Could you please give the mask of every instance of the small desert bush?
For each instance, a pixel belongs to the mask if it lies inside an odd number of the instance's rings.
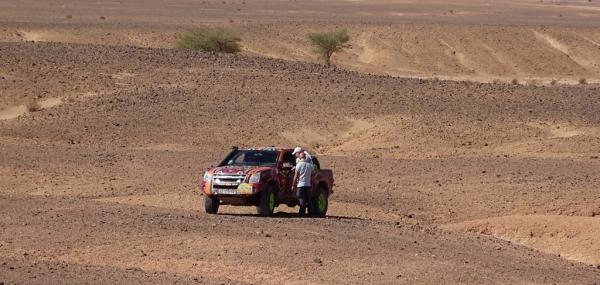
[[[341,29],[336,31],[322,32],[316,32],[308,34],[308,38],[313,46],[315,51],[324,61],[327,66],[331,66],[331,56],[336,52],[340,51],[344,48],[348,47],[348,43],[350,38],[346,29]]]
[[[580,78],[578,82],[583,85],[583,84],[587,84],[587,80],[584,78]]]
[[[537,86],[538,84],[537,80],[533,79],[531,79],[527,81],[527,85],[532,86]]]
[[[29,100],[25,103],[26,109],[30,112],[35,112],[41,110],[41,107],[37,100],[33,99]]]
[[[235,53],[239,52],[241,48],[239,43],[241,40],[236,34],[228,30],[221,28],[197,28],[199,29],[190,30],[180,34],[176,35],[176,47],[184,49],[190,49],[208,52]]]
[[[492,82],[494,84],[501,84],[502,83],[501,80],[496,78],[497,79],[493,79]]]
[[[556,79],[552,79],[554,80],[551,80],[550,84],[554,86],[554,85],[558,84],[558,81]]]
[[[512,79],[511,82],[513,85],[518,85],[519,83],[518,79],[514,78],[516,79]]]

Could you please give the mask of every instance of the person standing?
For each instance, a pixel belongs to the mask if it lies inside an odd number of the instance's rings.
[[[297,196],[299,200],[300,207],[299,214],[304,217],[305,214],[310,202],[311,184],[313,165],[307,161],[306,153],[300,149],[299,151],[295,151],[299,148],[296,148],[293,153],[297,158],[297,163],[295,169],[294,179],[293,179]]]

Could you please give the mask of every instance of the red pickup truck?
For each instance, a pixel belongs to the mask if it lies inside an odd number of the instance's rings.
[[[293,169],[297,159],[292,155],[293,149],[277,147],[259,148],[246,148],[242,149],[235,147],[218,166],[207,170],[204,174],[201,184],[201,189],[204,195],[205,211],[210,214],[217,214],[220,205],[256,206],[258,214],[264,216],[271,216],[278,205],[284,204],[290,207],[299,206],[298,199],[293,190],[292,182],[294,174]],[[321,169],[318,159],[313,156],[312,160],[314,168],[312,179],[313,185],[310,197],[309,214],[313,216],[325,217],[328,207],[328,197],[333,193],[332,189],[334,182],[332,170]]]

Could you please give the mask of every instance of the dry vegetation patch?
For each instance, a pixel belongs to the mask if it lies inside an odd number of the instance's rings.
[[[39,102],[35,99],[31,99],[31,100],[26,101],[25,105],[27,110],[30,112],[36,112],[41,110],[42,108]]]

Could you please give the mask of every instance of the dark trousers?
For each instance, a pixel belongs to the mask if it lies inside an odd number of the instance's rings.
[[[305,212],[309,205],[309,200],[311,188],[310,186],[306,187],[297,187],[297,192],[296,194],[299,200],[301,214]]]

